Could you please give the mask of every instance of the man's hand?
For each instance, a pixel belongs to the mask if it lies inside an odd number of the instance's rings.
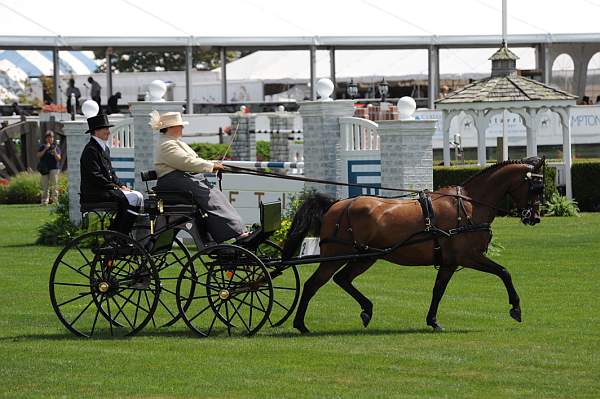
[[[213,170],[211,171],[215,172],[220,170],[224,170],[225,166],[220,162],[213,162]]]
[[[121,191],[127,192],[132,191],[126,186],[124,185],[120,187]]]

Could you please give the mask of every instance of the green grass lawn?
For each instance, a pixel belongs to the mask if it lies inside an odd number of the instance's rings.
[[[151,330],[129,339],[83,339],[72,336],[57,320],[49,301],[48,278],[52,263],[61,248],[35,246],[36,229],[49,218],[47,209],[36,206],[0,206],[0,397],[147,398],[336,397],[485,398],[600,398],[600,308],[598,300],[600,280],[600,214],[585,214],[578,218],[545,218],[539,226],[526,227],[516,219],[498,219],[493,226],[496,239],[506,248],[495,259],[510,270],[522,302],[524,323],[518,324],[509,317],[506,291],[497,277],[466,269],[455,275],[441,304],[438,319],[447,328],[445,333],[432,333],[424,324],[435,274],[433,268],[404,268],[381,262],[357,280],[357,286],[374,302],[374,317],[368,329],[361,328],[358,305],[332,282],[325,286],[312,301],[306,321],[313,334],[301,337],[291,326],[291,320],[278,329],[265,328],[253,338],[215,337],[196,339],[181,322],[165,330]],[[302,276],[305,280],[313,266],[303,266]]]

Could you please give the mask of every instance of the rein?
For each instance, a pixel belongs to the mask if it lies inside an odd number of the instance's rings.
[[[300,181],[349,187],[373,188],[373,185],[353,183],[345,183],[321,179],[285,175],[283,174],[274,172],[258,171],[253,169],[229,165],[225,165],[227,171],[234,173],[241,173],[259,176],[276,178],[280,179]],[[429,194],[435,194],[441,196],[446,196],[461,199],[476,204],[482,205],[508,214],[510,210],[460,194],[454,194],[444,193],[437,191],[421,190],[397,188],[386,187],[382,186],[377,188],[390,191],[405,192],[412,194],[418,194],[425,192]],[[393,197],[396,198],[405,197],[409,195]]]

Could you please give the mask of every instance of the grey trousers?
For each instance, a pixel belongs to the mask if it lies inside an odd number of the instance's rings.
[[[245,230],[243,222],[241,217],[235,209],[227,200],[223,193],[216,189],[211,189],[207,180],[202,174],[195,174],[179,171],[175,171],[157,179],[157,190],[185,192],[192,192],[195,203],[199,205],[208,215],[206,225],[208,232],[216,242],[222,242],[240,235]]]

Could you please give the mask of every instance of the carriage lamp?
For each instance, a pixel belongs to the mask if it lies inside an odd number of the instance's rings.
[[[347,86],[346,92],[351,99],[354,99],[358,94],[358,88],[357,84],[353,82],[353,80],[352,78],[350,82]]]
[[[381,98],[382,103],[383,102],[385,102],[385,99],[389,92],[389,85],[385,80],[385,78],[383,78],[381,82],[378,83],[377,88]]]

